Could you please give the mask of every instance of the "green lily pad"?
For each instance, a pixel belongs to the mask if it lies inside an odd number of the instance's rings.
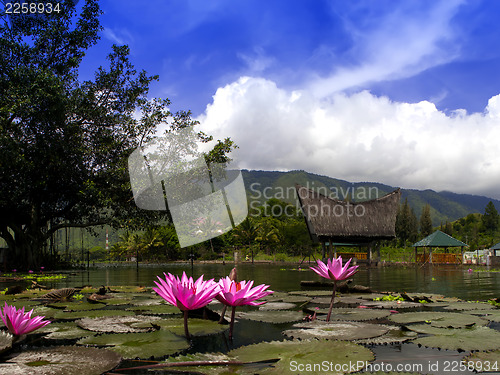
[[[100,301],[102,302],[106,305],[127,305],[131,304],[132,300],[131,298],[109,298],[111,299],[107,299]]]
[[[443,309],[450,310],[468,311],[477,310],[491,310],[496,309],[496,307],[487,303],[471,302],[451,302]]]
[[[471,351],[474,350],[484,351],[491,350],[495,350],[500,348],[500,332],[486,327],[476,327],[468,329],[455,329],[441,328],[443,333],[425,337],[421,337],[414,340],[414,343],[427,347],[451,350]]]
[[[43,306],[37,306],[33,308],[33,316],[43,316],[46,318],[53,318],[59,311],[58,309],[54,309],[49,307]]]
[[[56,313],[54,317],[57,319],[66,320],[74,320],[88,317],[90,318],[110,316],[128,316],[135,315],[133,311],[117,310],[92,310],[88,311],[76,311],[72,312],[60,311]]]
[[[389,310],[383,309],[372,309],[350,308],[336,308],[332,309],[331,320],[352,321],[362,321],[379,319],[388,317],[391,314]],[[307,312],[321,314],[327,314],[329,309],[327,308],[321,308],[319,309],[306,309]],[[318,317],[318,319],[323,319],[326,317]]]
[[[91,303],[80,301],[75,301],[71,302],[61,302],[51,303],[46,306],[59,309],[63,309],[69,311],[81,311],[94,310],[101,309],[105,307],[105,305],[101,303]]]
[[[203,336],[215,334],[222,332],[228,329],[228,325],[222,325],[217,322],[209,320],[199,319],[191,319],[191,317],[188,321],[188,327],[190,335],[195,336]],[[159,326],[162,330],[167,330],[175,334],[182,336],[184,335],[184,322],[182,317],[177,319],[160,319],[153,322],[154,326]],[[134,327],[142,327],[147,326],[143,323],[136,323],[131,325]]]
[[[408,329],[416,333],[419,333],[431,335],[452,335],[454,334],[456,329],[462,329],[460,328],[456,328],[436,327],[429,324],[414,324],[412,325],[407,326],[407,330]]]
[[[385,326],[389,331],[385,334],[377,337],[358,340],[354,340],[355,343],[367,345],[378,345],[399,344],[415,339],[418,335],[416,332],[403,330],[399,327],[391,326]]]
[[[79,327],[86,330],[103,333],[122,333],[143,332],[147,332],[153,330],[151,323],[158,317],[136,316],[111,316],[109,317],[87,318],[80,319],[76,322]],[[131,326],[135,323],[145,323],[149,324],[149,327],[141,328]]]
[[[468,368],[475,370],[478,372],[496,372],[500,371],[500,350],[493,350],[495,351],[483,352],[475,352],[464,358],[464,362],[465,361]]]
[[[333,291],[333,289],[331,290],[318,290],[298,291],[292,291],[288,293],[291,295],[301,295],[309,297],[326,296],[331,296]]]
[[[159,364],[165,363],[173,366],[165,367],[164,370],[184,372],[192,372],[197,374],[218,375],[241,374],[247,374],[244,366],[213,365],[193,366],[175,366],[175,363],[181,363],[185,364],[191,362],[225,362],[227,363],[233,359],[225,354],[219,353],[197,353],[193,354],[189,354],[172,357],[169,357],[164,361]],[[254,371],[249,374],[253,374],[256,372]]]
[[[0,353],[1,353],[11,348],[13,343],[14,337],[14,336],[9,333],[2,331],[0,333]]]
[[[499,322],[500,324],[500,311],[499,309],[495,309],[497,310],[477,311],[471,312],[471,314],[480,316],[484,319],[486,319],[489,321],[495,322]]]
[[[67,340],[80,339],[83,337],[92,336],[96,334],[80,328],[73,323],[52,323],[38,330],[38,332],[44,332],[49,333],[43,337],[46,339],[53,340]]]
[[[396,323],[405,324],[421,322],[425,322],[435,327],[451,327],[455,328],[475,326],[485,326],[489,321],[473,315],[463,313],[443,312],[411,312],[409,313],[403,313],[391,315],[388,319]]]
[[[263,311],[282,310],[287,310],[295,308],[297,305],[293,303],[277,302],[267,302],[267,303],[259,307],[259,310]]]
[[[251,311],[249,312],[243,312],[238,314],[238,317],[242,319],[251,320],[269,323],[278,324],[294,322],[301,321],[305,316],[303,312],[299,311]]]
[[[179,314],[181,313],[180,309],[174,306],[165,304],[159,305],[147,305],[133,306],[126,309],[126,310],[139,312],[146,315],[168,315]]]
[[[311,300],[310,303],[314,304],[323,305],[327,305],[329,306],[331,302],[331,292],[329,297],[316,297]],[[334,301],[334,304],[340,304],[339,299],[337,296]]]
[[[388,332],[388,328],[382,325],[357,322],[328,322],[315,321],[311,322],[295,324],[294,327],[301,329],[284,330],[283,334],[289,337],[300,339],[312,339],[316,338],[321,339],[346,340],[357,340],[376,337],[383,335]]]
[[[98,336],[86,338],[79,340],[76,344],[83,345],[88,345],[107,346],[112,350],[128,359],[132,359],[136,358],[147,359],[153,357],[157,358],[172,355],[188,348],[190,343],[183,337],[174,334],[166,330],[159,330],[154,332],[144,333],[133,333],[105,334]]]
[[[114,292],[129,293],[142,293],[151,292],[153,288],[149,287],[141,286],[136,286],[123,285],[119,286],[111,286],[107,287],[112,291]]]
[[[38,301],[26,300],[21,299],[17,299],[17,300],[10,302],[7,303],[10,305],[16,307],[16,309],[19,309],[23,307],[25,308],[25,312],[30,310],[34,308],[35,306],[39,306],[42,304]],[[2,308],[3,306],[0,305]]]
[[[296,303],[300,304],[308,302],[312,299],[311,298],[306,296],[294,295],[288,295],[282,298],[281,297],[281,302],[290,303]]]
[[[350,342],[342,341],[319,340],[303,341],[292,340],[294,341],[282,341],[264,342],[238,348],[230,351],[228,356],[237,360],[247,362],[253,362],[274,359],[279,359],[279,361],[257,372],[260,374],[282,374],[315,373],[312,369],[305,368],[301,370],[297,367],[299,364],[308,365],[319,364],[328,359],[327,362],[339,367],[345,366],[349,371],[349,364],[356,363],[365,363],[374,359],[373,353],[368,349],[364,347]],[[335,374],[342,374],[345,372],[331,371],[329,370],[324,373]],[[348,373],[363,369],[357,367]]]
[[[362,304],[364,305],[371,308],[394,309],[417,308],[423,307],[422,306],[422,304],[413,302],[403,301],[367,301]]]
[[[280,301],[282,301],[282,299],[288,297],[289,295],[289,293],[283,292],[279,292],[275,291],[275,292],[262,298],[261,300],[277,302]]]
[[[98,375],[109,371],[118,366],[121,361],[121,357],[117,354],[111,351],[103,349],[69,346],[62,346],[58,347],[54,347],[25,351],[10,359],[0,365],[0,374],[13,375],[11,374],[54,375],[78,374],[81,375]]]

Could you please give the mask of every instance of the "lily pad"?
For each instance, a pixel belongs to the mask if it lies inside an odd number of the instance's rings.
[[[131,303],[132,299],[130,298],[109,298],[111,299],[106,299],[102,301],[105,305],[128,305]]]
[[[321,339],[346,340],[356,340],[377,337],[382,335],[388,332],[388,328],[382,325],[354,322],[330,322],[315,321],[311,322],[295,324],[293,327],[301,329],[284,330],[283,334],[289,337],[300,339],[312,339],[316,338]]]
[[[415,339],[414,343],[427,347],[451,350],[471,351],[474,350],[484,351],[491,350],[495,350],[500,348],[500,332],[486,327],[474,327],[476,328],[464,329],[452,329],[442,328],[442,334],[423,337]]]
[[[477,310],[491,310],[496,309],[496,307],[487,303],[471,302],[451,302],[443,309],[450,310],[468,311]]]
[[[297,305],[293,303],[279,302],[267,302],[267,303],[259,307],[259,310],[263,311],[280,310],[287,310],[295,308]]]
[[[81,311],[94,310],[101,309],[105,307],[105,305],[100,303],[91,303],[79,301],[76,301],[72,302],[61,302],[51,303],[46,306],[59,309],[63,309],[69,311]]]
[[[237,360],[247,362],[252,362],[273,359],[279,359],[279,361],[259,371],[260,374],[282,374],[311,373],[312,369],[308,370],[305,368],[301,371],[291,365],[296,364],[309,364],[309,365],[321,363],[326,359],[335,366],[350,369],[348,364],[357,363],[365,363],[374,359],[373,353],[368,349],[364,347],[350,342],[340,341],[319,340],[303,341],[291,340],[293,341],[281,341],[265,342],[242,347],[230,351],[227,355]],[[344,374],[343,371],[326,371],[330,374]],[[362,368],[357,367],[350,372],[361,370]]]
[[[413,302],[403,301],[367,301],[363,303],[363,305],[374,308],[391,309],[417,308],[422,307],[422,304]]]
[[[499,322],[500,324],[500,310],[498,309],[494,310],[482,311],[477,311],[471,312],[471,314],[480,316],[484,319],[486,319],[489,321],[495,322]]]
[[[288,295],[282,298],[281,297],[281,302],[292,303],[296,303],[300,304],[308,302],[312,299],[311,298],[306,296],[294,295]]]
[[[228,325],[222,325],[217,322],[209,320],[199,319],[191,319],[191,317],[188,321],[188,326],[190,335],[195,336],[203,336],[210,335],[225,331],[228,327]],[[164,330],[168,330],[169,331],[180,336],[184,336],[184,322],[182,317],[178,319],[160,319],[153,322],[154,326],[157,326]],[[131,325],[134,327],[144,327],[147,325],[143,323],[136,323]]]
[[[109,317],[87,318],[86,317],[76,322],[78,326],[86,330],[104,333],[122,333],[143,332],[147,332],[153,330],[151,323],[157,317],[135,316],[111,316]],[[140,328],[130,326],[135,323],[149,323],[149,328]]]
[[[136,286],[123,285],[119,286],[109,286],[108,289],[114,292],[129,293],[140,293],[151,292],[153,288],[149,287],[141,286]]]
[[[174,306],[165,304],[159,305],[147,305],[133,306],[126,309],[126,310],[139,312],[146,315],[168,315],[179,314],[181,313],[180,309]]]
[[[125,358],[130,359],[138,358],[145,359],[153,357],[159,358],[168,355],[172,355],[188,348],[189,344],[185,338],[174,334],[166,330],[159,330],[154,332],[144,333],[132,333],[106,334],[82,339],[77,342],[80,345],[88,345],[107,346],[112,350],[120,354]]]
[[[331,320],[354,321],[362,321],[379,319],[388,317],[391,314],[389,310],[383,309],[371,309],[349,308],[336,308],[332,309]],[[319,309],[307,310],[308,312],[320,314],[327,314],[329,309],[327,308],[321,308]],[[317,319],[325,319],[320,317]]]
[[[135,315],[133,311],[117,310],[92,310],[88,311],[76,311],[72,312],[60,311],[53,316],[57,319],[66,320],[74,320],[89,317],[89,318],[111,316],[128,316]]]
[[[59,311],[59,310],[44,306],[37,306],[33,308],[33,316],[43,316],[46,318],[53,318]]]
[[[42,328],[37,332],[47,332],[48,334],[44,336],[45,339],[54,340],[67,340],[80,339],[84,337],[91,336],[95,335],[95,333],[79,328],[76,324],[72,323],[52,323]]]
[[[464,362],[465,361],[468,368],[473,369],[479,372],[486,371],[484,372],[496,371],[494,372],[500,371],[500,350],[493,350],[495,351],[483,352],[475,352],[464,358]]]
[[[8,360],[4,363],[0,364],[0,374],[17,374],[48,375],[46,374],[57,375],[75,374],[84,375],[98,375],[109,371],[118,366],[121,361],[121,357],[117,354],[111,351],[103,349],[69,346],[62,346],[25,351]]]
[[[292,291],[288,293],[291,295],[303,295],[308,297],[327,296],[331,296],[333,290],[310,290],[308,291]]]
[[[403,313],[391,315],[388,319],[396,323],[404,324],[421,322],[425,322],[435,327],[451,327],[455,328],[477,326],[485,326],[489,321],[473,315],[463,313],[443,312],[411,312],[409,313]]]
[[[253,311],[249,312],[243,312],[238,314],[238,318],[244,319],[263,322],[277,324],[301,321],[305,315],[300,311]]]
[[[184,365],[180,366],[165,367],[164,370],[191,372],[198,374],[216,375],[243,374],[247,374],[244,366],[234,366],[230,367],[225,365],[218,365],[188,366]],[[189,354],[172,357],[167,358],[164,362],[159,362],[162,363],[175,365],[175,363],[202,362],[224,362],[228,363],[233,359],[225,354],[219,353],[197,353],[193,354]],[[233,369],[238,370],[238,372],[233,372]],[[254,370],[251,374],[255,374]]]
[[[385,334],[377,337],[365,339],[358,340],[354,340],[355,343],[367,345],[376,345],[399,344],[415,339],[418,335],[416,332],[403,330],[399,327],[391,326],[385,326],[389,331]]]

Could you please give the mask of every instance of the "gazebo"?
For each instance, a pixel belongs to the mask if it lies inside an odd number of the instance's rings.
[[[497,256],[497,254],[500,255],[500,242],[496,244],[491,247],[490,250],[494,250],[494,251],[493,255]]]
[[[438,230],[411,246],[415,248],[415,262],[427,263],[456,263],[460,264],[463,263],[463,257],[464,247],[468,246],[468,245],[439,230]],[[436,248],[436,247],[445,249],[446,250],[450,247],[461,247],[461,253],[459,257],[458,254],[451,254],[447,253],[441,254],[432,254],[432,248]],[[423,254],[418,254],[418,248],[422,247],[424,250]],[[425,249],[429,247],[429,252],[427,255]]]
[[[396,217],[401,195],[400,188],[380,198],[361,202],[351,202],[334,199],[300,185],[296,184],[296,191],[298,198],[311,239],[322,244],[324,260],[326,253],[326,243],[328,243],[329,252],[332,256],[334,243],[348,244],[352,246],[368,246],[367,261],[371,265],[373,245],[377,240],[394,239]]]

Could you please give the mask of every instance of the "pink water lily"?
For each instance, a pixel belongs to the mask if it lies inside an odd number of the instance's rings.
[[[229,338],[232,338],[236,306],[250,305],[254,306],[263,304],[266,301],[260,302],[255,301],[274,292],[266,289],[270,286],[264,284],[254,287],[253,288],[254,280],[237,282],[229,277],[225,278],[221,278],[219,282],[220,292],[215,298],[225,305],[232,306],[231,320],[230,323]]]
[[[317,260],[317,267],[310,267],[314,272],[323,277],[328,279],[333,280],[334,286],[328,314],[327,315],[326,321],[330,321],[331,314],[334,302],[337,284],[337,281],[345,280],[355,274],[358,270],[358,266],[353,266],[349,267],[352,258],[347,261],[343,267],[342,262],[342,257],[337,257],[339,258],[328,259],[327,264],[326,264],[320,260]]]
[[[342,264],[342,257],[337,257],[339,258],[328,259],[327,264],[326,264],[320,260],[317,260],[317,267],[309,267],[316,273],[325,278],[337,281],[345,280],[357,272],[358,266],[353,266],[349,267],[352,258],[347,261],[343,267]]]
[[[268,295],[273,293],[273,291],[266,291],[269,285],[262,284],[253,288],[254,280],[237,282],[232,280],[228,277],[222,278],[219,280],[220,292],[215,298],[225,305],[234,306],[252,305],[253,306],[262,304],[266,302],[254,302],[257,300]]]
[[[184,312],[184,323],[186,338],[190,337],[187,324],[188,311],[198,309],[203,307],[210,303],[219,292],[219,284],[212,279],[204,281],[202,275],[195,281],[183,272],[182,277],[180,278],[169,273],[164,273],[165,279],[158,277],[159,282],[155,281],[156,287],[151,288],[169,303],[177,307]]]
[[[47,320],[43,320],[44,316],[31,317],[33,310],[25,313],[24,311],[24,307],[18,310],[13,306],[11,306],[6,303],[2,310],[4,311],[0,310],[0,316],[3,322],[11,334],[18,336],[29,333],[35,330],[45,326],[51,322]]]

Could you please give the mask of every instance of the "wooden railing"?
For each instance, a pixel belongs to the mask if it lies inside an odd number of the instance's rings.
[[[353,253],[337,253],[337,257],[338,256],[342,257],[343,261],[347,260],[350,258],[356,258],[359,260],[363,259],[366,260],[367,258],[367,254],[362,252],[355,252]]]
[[[462,258],[461,254],[439,253],[432,253],[432,263],[442,263],[461,264],[462,262]],[[417,254],[417,262],[422,263],[429,263],[430,261],[430,257],[429,253],[424,253],[426,254]]]

